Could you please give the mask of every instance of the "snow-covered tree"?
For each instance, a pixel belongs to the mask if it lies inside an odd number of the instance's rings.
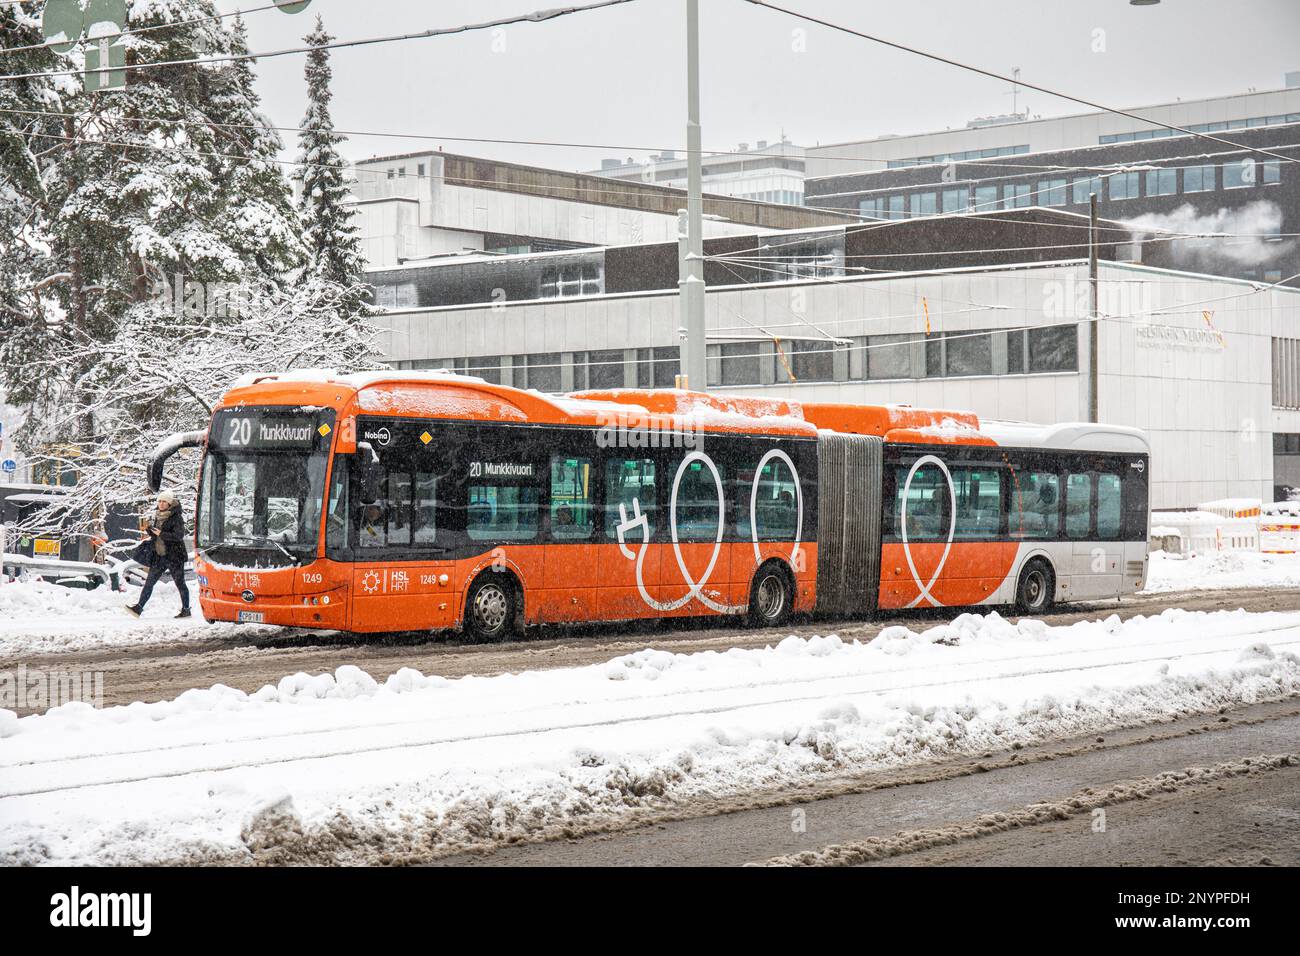
[[[300,205],[310,259],[309,274],[340,284],[355,285],[361,283],[364,264],[358,227],[352,222],[356,211],[348,202],[349,189],[344,176],[344,161],[338,150],[345,138],[336,133],[330,111],[332,73],[329,50],[324,47],[333,40],[318,15],[315,29],[303,39],[315,48],[308,56],[305,72],[307,87],[308,104],[299,135],[299,170],[294,174],[301,184]],[[357,300],[358,306],[365,291],[359,288]]]
[[[51,461],[77,469],[80,478],[62,503],[29,520],[33,528],[57,519],[67,527],[89,531],[110,508],[137,506],[143,497],[150,453],[168,434],[205,428],[217,402],[235,378],[248,373],[315,368],[350,370],[378,368],[370,329],[351,322],[344,307],[353,290],[347,286],[314,280],[281,289],[270,285],[232,284],[215,291],[197,285],[180,300],[158,298],[130,311],[121,319],[111,342],[75,332],[60,338],[55,349],[35,362],[35,373],[57,377],[65,366],[88,369],[76,388],[48,409],[45,427],[48,434],[71,433],[88,417],[96,423],[93,438],[47,451]],[[169,480],[186,501],[196,488],[198,456],[181,456],[168,469]]]
[[[6,226],[32,209],[28,261],[16,273],[1,272],[0,304],[16,313],[5,319],[26,332],[26,341],[6,335],[0,353],[8,398],[29,411],[20,441],[31,460],[72,464],[82,477],[70,502],[75,525],[86,528],[108,503],[127,504],[144,499],[143,461],[161,435],[204,427],[212,401],[235,376],[251,370],[271,371],[326,362],[336,368],[368,367],[372,354],[364,325],[353,321],[356,286],[303,275],[310,261],[288,180],[275,160],[281,143],[259,112],[251,60],[138,69],[147,64],[248,52],[243,26],[213,19],[213,0],[132,0],[127,40],[128,85],[124,90],[88,95],[75,78],[60,91],[54,138],[0,136],[0,182],[16,184],[0,210]],[[30,10],[1,7],[0,27],[29,34],[35,21]],[[211,306],[228,295],[243,303],[238,310]]]
[[[66,293],[72,275],[53,253],[48,227],[48,206],[44,176],[51,155],[64,149],[65,122],[62,116],[64,96],[71,85],[55,77],[0,81],[0,368],[7,367],[42,348],[49,327],[62,319],[60,292]],[[55,70],[62,61],[48,49],[32,49],[44,43],[40,27],[40,3],[30,2],[0,7],[0,47],[6,51],[0,61],[0,72],[13,75]],[[25,401],[24,395],[9,396],[16,404]],[[0,394],[6,383],[0,379]]]

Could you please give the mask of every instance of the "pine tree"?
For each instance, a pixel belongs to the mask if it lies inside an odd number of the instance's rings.
[[[301,185],[300,206],[310,258],[309,275],[348,286],[360,284],[365,266],[358,229],[353,222],[355,211],[348,203],[349,191],[343,175],[344,162],[338,150],[345,138],[335,133],[330,111],[332,73],[329,51],[324,47],[334,39],[324,28],[323,21],[318,15],[315,29],[303,39],[316,48],[308,56],[306,70],[308,104],[299,135],[299,162],[303,164],[295,175]],[[364,290],[358,289],[358,306]]]

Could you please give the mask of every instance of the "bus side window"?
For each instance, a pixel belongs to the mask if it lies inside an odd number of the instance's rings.
[[[1059,534],[1060,502],[1060,477],[1056,473],[1038,472],[1019,472],[1011,490],[1011,511],[1009,532],[1012,538],[1042,539],[1055,539]]]
[[[551,496],[550,500],[551,518],[551,538],[557,540],[583,540],[591,537],[594,525],[594,510],[592,506],[593,461],[589,458],[558,455],[551,458]]]
[[[1001,486],[1003,473],[999,468],[993,466],[953,467],[952,474],[956,492],[957,510],[956,538],[970,540],[994,539],[1000,536],[1002,528]]]
[[[907,482],[910,466],[904,465],[895,467],[894,535],[902,537],[902,517],[906,514],[906,536],[909,541],[936,540],[946,539],[950,521],[951,503],[947,479],[937,465],[927,464],[916,470],[909,486]]]
[[[1121,534],[1121,481],[1119,475],[1108,473],[1099,473],[1097,477],[1098,494],[1097,537],[1101,539],[1117,539]]]
[[[477,541],[517,541],[532,540],[537,537],[539,506],[538,489],[533,486],[505,485],[471,485],[468,489],[467,530],[470,538]]]
[[[634,500],[639,504],[640,512],[648,517],[647,532],[652,537],[654,533],[657,516],[656,472],[654,459],[633,459],[609,458],[605,465],[605,509],[604,522],[606,538],[613,540],[617,538],[617,528],[621,521],[619,505],[622,505],[629,521],[634,519]],[[642,540],[639,530],[627,533],[628,544]]]
[[[757,539],[761,541],[793,541],[799,524],[798,499],[794,476],[787,464],[779,458],[772,458],[764,466],[757,478],[758,489],[754,508],[757,525]],[[745,484],[739,505],[737,528],[743,539],[750,539],[749,519],[750,515],[750,486]]]
[[[1082,539],[1089,537],[1091,521],[1092,476],[1088,473],[1072,473],[1067,476],[1066,489],[1066,509],[1065,526],[1067,538]]]
[[[722,529],[725,528],[727,517],[726,485],[726,465],[720,462],[715,464],[724,483],[720,492],[712,472],[702,460],[694,460],[680,471],[680,480],[677,485],[677,532],[679,540],[692,542],[715,541],[719,534],[719,496],[721,492]],[[681,458],[673,457],[665,469],[666,474],[677,476]]]

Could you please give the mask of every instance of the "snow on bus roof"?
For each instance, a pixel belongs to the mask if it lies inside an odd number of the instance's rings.
[[[982,421],[980,431],[1003,446],[1040,447],[1069,450],[1116,452],[1149,453],[1149,444],[1144,432],[1137,428],[1101,423],[1075,422],[1046,425],[1014,421],[995,421]]]

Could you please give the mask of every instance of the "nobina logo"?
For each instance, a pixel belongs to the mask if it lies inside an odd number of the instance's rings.
[[[391,440],[391,433],[387,427],[383,427],[374,431],[366,431],[363,439],[376,441],[380,446],[387,446]]]
[[[69,893],[57,893],[51,897],[50,924],[55,927],[130,927],[136,937],[147,936],[151,933],[151,893],[81,893],[78,886],[73,885]]]

